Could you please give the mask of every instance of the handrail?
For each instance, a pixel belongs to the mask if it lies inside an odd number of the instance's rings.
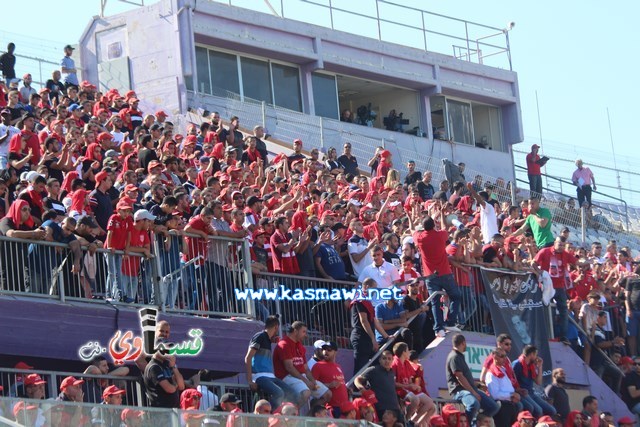
[[[269,277],[278,279],[293,280],[308,280],[316,282],[330,283],[338,285],[343,285],[351,287],[359,285],[357,282],[352,282],[348,281],[331,279],[327,279],[319,277],[315,277],[296,275],[292,275],[284,274],[269,272],[262,272],[255,275],[258,276]]]
[[[386,342],[379,349],[367,362],[358,372],[354,374],[352,378],[345,384],[349,388],[353,385],[356,378],[363,373],[366,369],[370,367],[373,362],[386,350],[394,343],[396,338],[400,335],[404,328],[399,328],[392,336],[388,338]],[[423,302],[422,306],[426,306],[437,296],[443,296],[447,294],[443,291],[437,291],[430,294],[428,298]],[[410,323],[418,316],[416,315],[408,319],[407,323]]]
[[[584,330],[572,316],[568,316],[568,320],[586,337],[590,344],[592,348],[596,349],[614,368],[618,370],[620,374],[624,376],[624,374],[605,352],[600,349],[592,340],[590,334],[586,333]]]

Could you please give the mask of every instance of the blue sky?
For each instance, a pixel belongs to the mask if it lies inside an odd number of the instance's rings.
[[[640,91],[635,79],[638,71],[636,18],[640,15],[640,2],[607,3],[591,1],[553,1],[525,2],[504,0],[481,2],[468,0],[431,2],[416,0],[396,0],[401,4],[497,27],[505,27],[510,20],[516,23],[510,37],[514,70],[518,73],[523,119],[525,142],[516,146],[516,150],[528,151],[531,144],[540,140],[536,105],[536,90],[539,101],[544,151],[553,157],[572,159],[580,157],[606,182],[615,185],[615,176],[597,167],[613,165],[607,118],[607,106],[610,114],[618,168],[635,171],[640,157],[636,152]],[[22,19],[5,19],[0,38],[7,39],[9,33],[47,39],[43,44],[48,51],[55,48],[57,42],[75,44],[92,16],[100,14],[100,0],[74,0],[65,2],[65,7],[51,7],[48,0],[27,0],[28,10],[45,12],[48,19],[41,19],[31,26],[37,32],[25,31]],[[363,13],[374,4],[371,0],[331,0],[334,6],[348,8],[359,7]],[[290,16],[314,8],[297,0],[282,0]],[[572,164],[551,161],[548,166],[551,173],[570,177]],[[108,0],[107,16],[135,7],[115,0]],[[234,5],[250,6],[267,11],[263,0],[233,0]],[[636,186],[633,178],[623,176],[622,186]],[[399,14],[394,18],[413,22],[417,16]],[[280,0],[270,0],[276,10],[280,11]],[[318,2],[328,4],[328,0],[312,0]],[[0,40],[2,46],[10,40]]]

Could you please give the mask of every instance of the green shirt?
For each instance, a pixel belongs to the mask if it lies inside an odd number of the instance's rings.
[[[532,214],[527,217],[525,224],[527,224],[531,230],[536,244],[540,248],[554,242],[555,238],[551,230],[551,224],[552,216],[549,209],[540,207],[535,215]],[[548,219],[547,223],[545,227],[541,227],[534,218],[534,216]]]

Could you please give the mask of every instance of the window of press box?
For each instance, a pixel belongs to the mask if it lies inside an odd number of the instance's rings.
[[[434,96],[430,98],[432,126],[434,139],[445,140],[451,139],[457,143],[471,145],[481,148],[504,151],[502,136],[502,127],[500,117],[500,108],[493,106],[465,101],[446,98],[442,96]]]

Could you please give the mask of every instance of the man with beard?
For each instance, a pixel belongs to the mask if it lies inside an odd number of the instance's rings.
[[[552,383],[545,388],[545,393],[549,400],[556,410],[561,419],[562,423],[564,423],[568,416],[571,409],[570,407],[568,394],[565,389],[566,383],[566,376],[564,371],[561,367],[553,370],[552,375]]]
[[[425,345],[423,338],[423,330],[427,317],[426,313],[429,309],[429,305],[424,305],[420,295],[421,282],[418,280],[414,280],[407,285],[407,294],[402,301],[402,306],[407,313],[407,318],[410,319],[415,316],[415,318],[409,325],[409,329],[413,335],[413,349],[420,353],[424,349]]]

